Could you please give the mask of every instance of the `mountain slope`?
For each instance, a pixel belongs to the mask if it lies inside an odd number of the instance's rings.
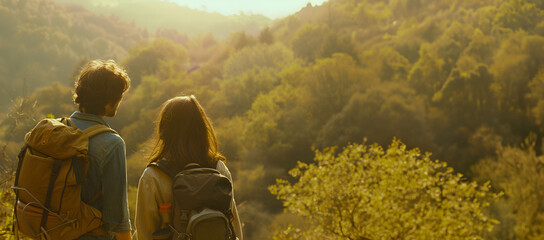
[[[8,105],[10,99],[21,95],[24,85],[28,86],[28,92],[56,81],[72,85],[70,74],[81,60],[96,58],[112,58],[118,61],[128,56],[128,49],[134,44],[148,37],[147,31],[133,24],[124,22],[113,16],[107,17],[92,13],[80,6],[74,5],[58,5],[48,0],[9,1],[3,0],[0,3],[0,65],[0,105]]]
[[[89,1],[69,0],[58,0],[59,3],[70,3],[79,4],[96,13],[107,15],[116,15],[126,21],[133,21],[140,26],[148,28],[152,33],[159,29],[170,28],[178,30],[191,36],[199,34],[212,33],[219,39],[225,39],[231,32],[238,31],[242,31],[254,35],[258,33],[263,27],[272,23],[272,20],[262,15],[245,15],[245,14],[226,16],[218,13],[211,13],[182,6],[172,2],[153,0],[143,0],[137,1],[119,0],[107,1],[93,0]]]

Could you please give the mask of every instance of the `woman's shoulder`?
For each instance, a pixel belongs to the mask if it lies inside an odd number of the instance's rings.
[[[144,170],[141,176],[140,181],[159,181],[157,182],[171,181],[168,175],[163,171],[157,167],[155,166],[147,166]]]
[[[232,177],[230,172],[228,168],[224,162],[220,160],[217,161],[216,169],[222,174],[226,176],[232,181]]]

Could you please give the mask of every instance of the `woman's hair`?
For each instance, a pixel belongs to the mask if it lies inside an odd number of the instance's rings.
[[[156,124],[155,145],[151,154],[149,163],[164,159],[169,162],[174,161],[177,166],[182,167],[189,163],[197,163],[204,167],[215,167],[218,160],[226,161],[225,157],[218,152],[217,139],[212,125],[205,113],[202,107],[194,96],[192,95],[172,98],[164,103],[161,110]]]
[[[74,101],[79,107],[81,111],[82,107],[86,112],[99,115],[104,113],[106,105],[115,103],[121,100],[123,93],[129,89],[130,85],[130,79],[125,70],[120,67],[114,60],[93,60],[83,67],[75,83],[75,90],[73,96]]]

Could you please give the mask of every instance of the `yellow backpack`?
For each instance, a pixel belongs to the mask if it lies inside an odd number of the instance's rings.
[[[109,127],[99,124],[84,130],[78,129],[72,121],[67,118],[42,120],[29,132],[25,136],[25,146],[21,149],[13,188],[16,195],[16,201],[14,205],[14,233],[17,238],[19,232],[33,239],[75,239],[85,234],[100,235],[107,233],[102,228],[102,215],[100,211],[82,201],[81,196],[81,188],[86,182],[86,174],[88,166],[88,141],[91,137],[104,132],[116,132]],[[100,194],[96,194],[91,201],[96,200]]]

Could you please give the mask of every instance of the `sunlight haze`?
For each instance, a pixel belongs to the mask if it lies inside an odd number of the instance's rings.
[[[34,239],[49,235],[48,239],[81,239],[91,228],[72,228],[72,222],[84,227],[87,215],[112,229],[131,230],[139,240],[188,234],[195,222],[183,226],[172,220],[184,215],[206,221],[208,213],[226,212],[235,219],[231,224],[236,229],[209,229],[203,232],[235,232],[240,240],[347,239],[544,240],[544,0],[0,0],[0,239]],[[231,195],[223,197],[220,210],[205,203],[183,214],[180,207],[213,196],[178,194],[184,167],[192,163],[225,175]],[[79,134],[88,126],[102,124],[114,130],[94,139]],[[163,173],[149,162],[167,163],[172,173]],[[107,110],[121,98],[115,117]],[[187,104],[170,99],[193,96]],[[202,173],[202,180],[214,182]]]
[[[246,14],[262,14],[271,18],[281,18],[296,12],[309,3],[313,5],[320,5],[326,0],[284,0],[266,1],[244,0],[233,0],[229,1],[219,0],[171,0],[182,6],[186,6],[195,9],[203,10],[211,12],[217,12],[226,15],[238,14],[242,12]]]

